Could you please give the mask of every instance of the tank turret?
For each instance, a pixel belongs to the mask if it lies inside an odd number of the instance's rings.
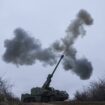
[[[63,101],[67,99],[68,99],[69,96],[67,92],[66,91],[62,91],[56,90],[52,87],[50,87],[51,80],[58,66],[62,59],[63,59],[64,55],[62,55],[60,59],[54,69],[52,73],[48,75],[47,79],[43,85],[41,86],[43,87],[36,87],[31,89],[31,94],[27,94],[26,92],[26,94],[22,94],[21,97],[21,101],[24,102],[44,102],[59,101]]]

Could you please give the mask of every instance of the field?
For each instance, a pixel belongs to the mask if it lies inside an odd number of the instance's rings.
[[[24,104],[25,105],[105,105],[105,102],[54,102],[50,103],[36,103]]]
[[[0,103],[0,105],[105,105],[105,102],[58,102],[44,103],[9,103],[4,102]]]

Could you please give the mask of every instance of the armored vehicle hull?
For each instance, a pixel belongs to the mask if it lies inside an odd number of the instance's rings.
[[[69,94],[68,96],[67,92],[63,91],[55,90],[55,89],[50,87],[49,89],[43,89],[39,87],[35,87],[37,88],[32,88],[31,90],[31,94],[22,94],[21,98],[22,102],[44,102],[59,101],[63,101],[67,99],[68,99]]]

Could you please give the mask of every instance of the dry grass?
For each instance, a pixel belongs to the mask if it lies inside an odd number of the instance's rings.
[[[22,105],[54,105],[56,104],[48,103],[27,103],[25,104]]]
[[[0,103],[0,105],[105,105],[105,102],[59,102],[45,103],[2,103],[4,102]]]
[[[54,105],[105,105],[105,102],[53,102]]]
[[[105,105],[105,102],[54,102],[50,103],[32,103],[22,104],[25,105]]]

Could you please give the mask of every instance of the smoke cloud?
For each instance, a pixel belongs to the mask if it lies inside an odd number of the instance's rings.
[[[76,61],[76,67],[74,69],[74,73],[75,71],[77,75],[80,75],[80,78],[83,79],[88,79],[91,75],[92,73],[92,68],[93,70],[91,63],[92,62],[90,62],[85,58],[83,58]],[[81,73],[81,71],[82,71],[82,72]]]
[[[27,32],[26,32],[22,29],[21,28],[17,28],[14,32],[15,37],[11,40],[5,40],[5,43],[6,51],[3,56],[4,61],[9,62],[7,63],[12,63],[18,65],[29,65],[34,64],[36,60],[38,60],[42,62],[44,62],[44,64],[50,64],[50,65],[54,64],[56,60],[55,58],[55,54],[51,52],[53,51],[50,50],[50,48],[42,49],[42,47],[40,41],[37,39],[30,37]]]
[[[86,58],[82,59],[79,59],[79,61],[76,57],[76,54],[77,52],[75,48],[73,46],[75,42],[75,41],[79,36],[83,36],[87,33],[86,32],[84,28],[84,25],[87,25],[88,26],[93,24],[93,20],[90,14],[85,10],[80,10],[78,14],[77,15],[77,16],[68,27],[66,31],[66,36],[60,40],[55,41],[52,45],[52,47],[57,53],[62,52],[66,55],[65,56],[63,63],[63,66],[65,70],[70,70],[76,74],[82,79],[86,79],[90,78],[90,77],[92,73],[92,66],[91,62],[89,62]]]
[[[64,60],[63,61],[63,66],[65,70],[70,70],[80,77],[82,79],[86,79],[90,78],[90,77],[92,73],[92,67],[91,62],[89,62],[86,58],[78,59],[76,58],[76,54],[77,52],[75,48],[73,46],[76,40],[79,36],[85,36],[86,32],[84,28],[85,25],[90,26],[88,25],[92,25],[93,21],[93,20],[90,14],[85,10],[80,10],[77,15],[76,17],[67,28],[66,31],[66,36],[60,40],[55,41],[52,45],[47,48],[42,48],[42,46],[39,40],[34,38],[30,37],[27,32],[20,28],[18,28],[14,31],[14,35],[15,35],[13,39],[9,40],[5,40],[5,44],[6,50],[3,56],[4,61],[18,65],[30,65],[35,63],[36,61],[37,60],[43,63],[43,64],[47,64],[52,65],[56,63],[58,54],[61,53],[59,54],[63,53],[65,56]]]

